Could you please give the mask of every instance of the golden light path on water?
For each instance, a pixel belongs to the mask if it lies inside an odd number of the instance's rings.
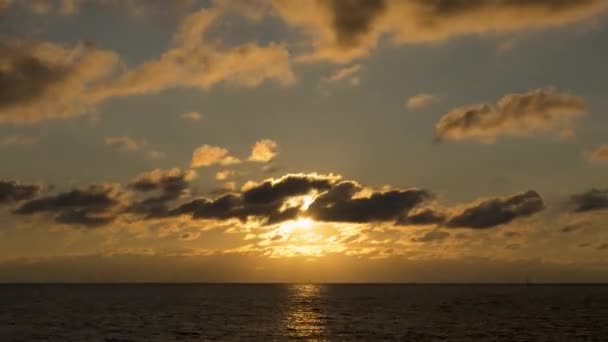
[[[327,295],[325,286],[316,284],[293,284],[288,286],[288,305],[284,321],[285,330],[290,338],[312,341],[326,341],[327,331]]]

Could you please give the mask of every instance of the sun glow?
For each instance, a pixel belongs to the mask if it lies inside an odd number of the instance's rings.
[[[313,227],[314,223],[313,219],[307,218],[298,218],[298,219],[285,222],[280,225],[279,230],[282,234],[289,234],[292,232],[297,229],[309,229]]]
[[[316,195],[312,194],[310,195],[296,196],[288,198],[284,203],[282,207],[281,206],[281,210],[285,210],[289,208],[298,207],[303,211],[307,211],[310,206],[314,201],[315,200],[315,196]]]

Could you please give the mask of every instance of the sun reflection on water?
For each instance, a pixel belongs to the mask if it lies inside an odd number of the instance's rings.
[[[288,305],[285,320],[286,330],[290,338],[304,339],[308,341],[326,341],[327,331],[327,316],[326,312],[327,300],[327,294],[324,285],[304,284],[295,284],[288,287]]]

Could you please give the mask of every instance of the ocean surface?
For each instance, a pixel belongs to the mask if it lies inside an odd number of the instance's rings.
[[[291,340],[314,341],[373,341],[378,340],[427,341],[608,341],[608,286],[592,285],[301,285],[240,285],[232,284],[202,285],[143,285],[0,285],[0,341],[276,341]]]

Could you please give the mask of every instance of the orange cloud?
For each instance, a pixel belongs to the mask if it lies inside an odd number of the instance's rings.
[[[589,161],[596,162],[601,162],[608,161],[608,144],[606,144],[600,146],[594,150],[586,154]]]
[[[395,45],[441,41],[456,36],[503,33],[534,29],[541,29],[575,23],[599,14],[608,8],[608,2],[601,0],[583,0],[579,1],[545,0],[516,1],[510,0],[448,1],[408,0],[358,0],[352,1],[330,0],[293,1],[288,0],[272,0],[276,13],[290,26],[300,28],[311,41],[312,52],[299,57],[303,61],[328,60],[341,63],[346,63],[354,59],[365,56],[379,44],[381,37],[387,36]]]
[[[406,107],[411,110],[421,110],[426,108],[439,101],[439,97],[436,95],[428,93],[421,93],[411,97],[406,100]]]
[[[180,117],[182,120],[193,121],[200,121],[203,117],[203,115],[201,113],[194,111],[190,112],[189,112],[181,114]]]
[[[278,151],[278,145],[275,141],[268,139],[264,139],[256,142],[252,149],[249,159],[250,161],[259,162],[268,162],[272,160],[278,154],[277,149]]]
[[[72,48],[57,44],[20,41],[15,39],[0,40],[0,75],[0,88],[2,92],[0,99],[0,123],[13,123],[17,124],[32,123],[48,119],[56,119],[72,117],[91,109],[97,102],[89,96],[93,88],[105,82],[115,74],[120,62],[119,56],[111,51],[99,49],[86,44],[79,44]]]
[[[205,144],[196,149],[193,153],[191,164],[193,168],[210,166],[218,164],[223,165],[227,165],[240,163],[239,159],[229,155],[229,151],[224,148]]]
[[[175,45],[156,59],[150,60],[132,69],[121,69],[122,62],[115,52],[97,48],[84,44],[68,47],[52,43],[36,43],[13,39],[0,40],[0,71],[3,75],[0,84],[3,93],[0,99],[0,123],[32,123],[49,119],[70,118],[92,110],[100,103],[110,98],[155,93],[169,89],[181,87],[206,89],[221,83],[238,86],[255,87],[271,79],[282,85],[290,85],[296,81],[289,62],[289,53],[283,44],[272,43],[262,46],[252,42],[226,48],[221,42],[205,40],[205,32],[225,13],[222,9],[214,7],[197,11],[183,19],[175,36]]]

